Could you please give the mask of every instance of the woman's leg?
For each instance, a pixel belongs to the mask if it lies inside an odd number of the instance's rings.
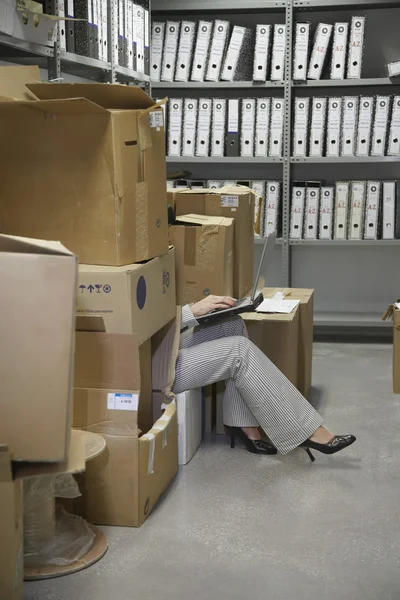
[[[323,422],[322,418],[299,392],[279,370],[253,343],[243,336],[231,336],[204,342],[181,349],[176,366],[176,378],[173,391],[179,393],[189,389],[211,384],[218,381],[231,379],[235,388],[251,413],[281,453],[286,454],[313,435]]]

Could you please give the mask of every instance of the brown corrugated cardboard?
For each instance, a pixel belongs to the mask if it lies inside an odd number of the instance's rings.
[[[390,316],[393,321],[393,393],[400,394],[400,310],[399,306],[400,302],[399,299],[395,305],[390,305],[383,315],[381,320],[387,320]]]
[[[298,354],[298,383],[297,387],[302,394],[308,399],[310,395],[312,380],[313,333],[314,311],[314,290],[302,288],[264,288],[263,293],[265,298],[271,298],[278,292],[283,292],[288,299],[300,299],[299,312],[299,331]]]
[[[234,243],[234,274],[233,293],[236,298],[242,298],[250,293],[253,285],[254,249],[254,192],[248,188],[240,186],[227,186],[219,189],[187,190],[176,194],[176,212],[177,216],[192,213],[226,217],[235,219]]]
[[[175,246],[176,258],[176,288],[177,304],[183,305],[200,300],[208,295],[233,296],[233,244],[234,220],[229,218],[190,214],[177,218],[177,223],[169,228],[170,243]]]
[[[70,434],[72,407],[72,385],[77,265],[76,257],[59,243],[0,235],[0,339],[5,341],[0,348],[0,441],[8,445],[13,460],[63,462],[67,456]]]
[[[184,189],[191,189],[189,188],[179,188],[181,189],[168,188],[167,191],[167,203],[173,207],[175,210],[176,200],[176,195]]]
[[[5,233],[43,238],[58,239],[79,256],[80,263],[118,266],[146,260],[168,252],[165,146],[164,129],[162,122],[162,111],[146,93],[138,87],[115,84],[27,84],[26,85],[40,99],[36,101],[0,101],[0,121],[3,138],[9,141],[0,148],[0,158],[2,166],[2,181],[0,199],[0,229]],[[46,177],[37,177],[45,163]],[[13,86],[11,73],[10,91]]]
[[[143,263],[129,265],[125,267],[102,267],[94,265],[79,265],[79,279],[77,291],[77,300],[76,313],[78,317],[102,317],[106,332],[111,333],[136,333],[140,345],[175,317],[176,309],[175,282],[175,251],[172,247],[167,254]],[[78,323],[77,328],[81,328]]]
[[[293,384],[297,387],[298,383],[298,353],[299,331],[299,308],[297,308],[289,314],[281,314],[247,313],[242,316],[246,323],[250,340],[265,353],[268,358],[276,365]]]
[[[152,405],[152,395],[145,397],[141,387],[138,340],[135,335],[78,332],[76,342],[76,385],[74,401],[74,426],[103,434],[107,442],[107,450],[87,465],[87,472],[83,479],[83,496],[79,505],[81,514],[92,523],[119,526],[140,526],[150,513],[174,477],[177,471],[177,417],[175,404],[169,405],[161,418],[148,431],[143,428],[139,406],[142,401]],[[173,345],[176,349],[179,342],[179,331],[175,322],[165,329],[178,339]],[[177,350],[175,356],[165,363],[175,365]],[[139,438],[140,429],[147,432]]]
[[[36,100],[35,96],[26,86],[27,83],[34,83],[40,81],[40,71],[38,66],[8,66],[6,67],[0,67],[0,98],[8,97],[17,100]]]

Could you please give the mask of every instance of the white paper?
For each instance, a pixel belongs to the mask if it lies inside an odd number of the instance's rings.
[[[289,314],[300,304],[300,300],[287,300],[276,298],[266,299],[256,308],[256,312],[267,313],[272,313]]]

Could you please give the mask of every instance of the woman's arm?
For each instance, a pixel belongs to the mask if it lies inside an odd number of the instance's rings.
[[[235,300],[230,297],[212,295],[205,298],[198,302],[191,305],[186,305],[182,307],[182,314],[181,329],[191,328],[200,325],[196,319],[197,316],[201,316],[207,314],[212,311],[218,309],[225,309],[235,305]]]
[[[196,326],[199,324],[193,314],[189,305],[186,305],[182,307],[181,329],[187,328],[191,328]]]

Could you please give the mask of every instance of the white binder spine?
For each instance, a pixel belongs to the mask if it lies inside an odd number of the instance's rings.
[[[222,187],[223,187],[223,182],[220,180],[207,180],[206,184],[208,189],[218,189]]]
[[[327,97],[314,97],[312,103],[311,131],[310,132],[310,151],[309,153],[311,157],[323,156],[325,144],[325,133],[326,113]]]
[[[377,96],[375,105],[375,109],[373,129],[372,137],[371,156],[384,156],[386,148],[386,141],[387,135],[389,114],[390,100],[390,96]]]
[[[383,198],[382,205],[382,239],[395,239],[396,219],[396,181],[383,181],[383,190],[382,194]]]
[[[330,78],[336,80],[344,80],[345,75],[348,35],[348,23],[337,22],[334,27],[333,43],[331,63],[331,71]]]
[[[391,115],[389,136],[388,149],[387,155],[392,156],[398,156],[400,153],[400,96],[393,96],[393,103]]]
[[[181,24],[176,64],[175,77],[175,81],[184,82],[189,81],[191,63],[192,59],[196,30],[196,23],[191,21],[183,21]]]
[[[178,44],[180,22],[168,21],[166,24],[164,49],[162,67],[161,80],[163,81],[172,82],[174,78],[175,69]],[[139,54],[139,47],[138,52]]]
[[[244,98],[242,101],[242,114],[241,137],[241,142],[240,146],[241,150],[241,156],[248,156],[246,157],[254,156],[254,142],[255,120],[255,109],[256,103],[255,99],[249,98]]]
[[[256,38],[254,56],[253,77],[253,81],[263,82],[267,80],[268,75],[270,51],[272,25],[266,25],[258,24],[256,28]]]
[[[292,189],[291,217],[290,230],[290,239],[303,239],[304,208],[305,200],[305,186],[300,186],[294,185]]]
[[[274,34],[272,54],[271,69],[271,81],[283,81],[284,77],[285,67],[285,58],[286,36],[286,25],[276,24],[274,27]]]
[[[151,56],[151,74],[152,80],[156,82],[160,81],[161,73],[163,51],[165,30],[165,22],[152,22],[152,33]],[[130,28],[131,36],[131,43],[130,50],[131,56],[133,51],[133,23],[131,18]],[[132,69],[133,67],[133,55],[132,57]],[[131,10],[131,16],[132,18],[132,8]]]
[[[279,222],[280,201],[281,191],[281,185],[279,181],[267,181],[266,186],[266,199],[265,220],[263,230],[263,235],[265,236],[278,230]]]
[[[349,192],[350,182],[336,182],[335,191],[334,227],[334,239],[342,240],[347,239],[348,208],[349,204]]]
[[[271,120],[270,133],[269,156],[274,157],[280,157],[282,154],[283,123],[284,111],[283,100],[279,98],[271,98]]]
[[[351,26],[349,48],[348,55],[347,78],[356,79],[361,78],[363,54],[364,50],[365,17],[353,16],[351,22]]]
[[[349,240],[361,240],[363,237],[363,230],[365,215],[366,181],[353,181],[351,184],[350,216],[348,236]]]
[[[358,106],[359,100],[357,96],[352,97],[344,97],[343,102],[342,135],[341,156],[354,156],[355,154],[358,111]]]
[[[211,156],[224,156],[225,146],[226,124],[226,100],[217,98],[213,100],[212,132],[211,141]]]
[[[338,157],[340,153],[341,129],[342,108],[343,102],[342,97],[332,97],[328,99],[327,133],[326,150],[326,155],[332,157]]]
[[[113,38],[112,57],[114,65],[118,65],[119,58],[118,53],[118,17],[117,19],[118,11],[118,7],[119,5],[118,0],[111,0],[112,4],[111,10],[113,10],[115,17],[114,22],[114,26],[111,38],[112,40]]]
[[[296,97],[294,107],[293,143],[293,157],[306,157],[308,151],[309,113],[310,98],[300,98]]]
[[[216,20],[214,26],[213,34],[210,51],[210,58],[208,62],[208,66],[205,79],[207,81],[211,81],[215,82],[219,81],[221,72],[223,59],[227,45],[230,28],[230,24],[228,21]]]
[[[334,188],[331,186],[322,186],[320,196],[320,211],[319,234],[319,239],[324,240],[332,240],[333,211],[334,195]]]
[[[333,25],[320,23],[317,28],[308,71],[308,79],[318,80],[321,79],[323,68],[325,63]]]
[[[269,132],[271,105],[271,98],[259,98],[257,101],[256,128],[255,143],[255,156],[259,157],[268,155],[269,139]]]
[[[366,198],[365,219],[364,234],[364,239],[374,240],[378,239],[381,205],[381,188],[382,186],[380,181],[367,181]]]
[[[372,97],[360,97],[357,135],[356,154],[358,156],[368,156],[370,151],[371,139],[374,98]]]
[[[144,58],[145,50],[145,35],[144,8],[138,5],[137,6],[136,32],[137,40],[137,71],[144,74],[145,66],[145,62]],[[178,28],[176,32],[176,39],[178,39],[179,27],[179,22],[178,24]],[[174,73],[172,70],[172,78]]]
[[[245,28],[243,27],[235,26],[232,31],[223,67],[222,72],[221,79],[227,81],[233,81],[236,68],[245,34]]]
[[[317,239],[318,229],[319,206],[320,200],[320,186],[314,186],[310,187],[306,186],[306,197],[305,220],[305,224],[304,239]]]
[[[295,30],[295,38],[293,62],[293,79],[297,81],[302,81],[306,80],[309,55],[310,37],[310,23],[306,22],[297,22]]]
[[[108,4],[107,0],[101,0],[101,13],[102,35],[103,60],[108,63],[109,59],[109,36],[108,21],[109,23],[108,14]]]
[[[212,100],[207,98],[199,98],[198,115],[198,129],[196,147],[196,156],[206,157],[209,156],[210,148],[211,121],[212,117]]]
[[[195,152],[197,124],[197,106],[198,102],[197,99],[185,98],[184,103],[183,133],[182,156],[194,156]]]
[[[199,21],[193,59],[191,81],[202,82],[204,81],[207,65],[212,31],[213,27],[213,22],[209,21]]]
[[[169,101],[169,116],[168,121],[169,125],[168,136],[168,156],[181,156],[182,136],[182,116],[183,98],[171,98]]]

